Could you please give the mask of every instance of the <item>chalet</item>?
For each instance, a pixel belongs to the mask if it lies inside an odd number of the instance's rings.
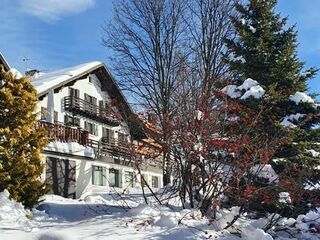
[[[147,137],[144,125],[131,108],[105,65],[100,62],[92,62],[47,73],[35,71],[25,73],[30,76],[31,82],[37,90],[38,98],[39,125],[47,128],[52,140],[43,152],[43,160],[45,164],[45,171],[42,176],[45,181],[51,185],[52,193],[66,197],[79,198],[90,194],[94,191],[107,191],[111,189],[122,191],[141,186],[143,177],[150,187],[155,188],[162,187],[162,175],[159,146]]]

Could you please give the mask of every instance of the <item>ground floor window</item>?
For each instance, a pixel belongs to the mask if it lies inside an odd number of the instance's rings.
[[[152,187],[154,188],[158,188],[159,186],[159,177],[155,176],[152,176]]]
[[[110,170],[109,168],[109,186],[112,187],[120,187],[119,178],[120,175],[119,170],[111,168]]]
[[[126,171],[125,174],[125,180],[126,186],[124,187],[134,187],[134,176],[133,172],[130,172]]]
[[[141,186],[144,187],[148,181],[147,179],[147,175],[143,174],[141,176]]]
[[[46,183],[51,186],[51,193],[65,197],[70,198],[76,198],[76,165],[75,161],[72,161],[68,159],[62,159],[50,157],[46,157]]]
[[[92,184],[95,185],[99,186],[103,186],[107,185],[105,183],[105,174],[106,170],[105,167],[97,166],[93,166],[92,169]]]

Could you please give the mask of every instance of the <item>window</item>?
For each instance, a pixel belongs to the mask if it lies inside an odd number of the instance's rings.
[[[85,121],[85,127],[84,127],[86,131],[88,131],[90,134],[95,135],[97,136],[98,134],[98,129],[97,125],[94,124],[89,122]]]
[[[133,172],[127,172],[126,170],[125,175],[125,185],[126,183],[125,187],[134,187],[134,176]]]
[[[89,83],[92,83],[93,79],[92,80],[92,76],[88,76],[88,79]]]
[[[103,127],[102,130],[102,141],[106,143],[113,143],[114,141],[114,131],[110,129]]]
[[[97,113],[98,111],[97,102],[97,98],[91,96],[85,93],[84,95],[84,99],[85,101],[84,106],[85,110],[91,113]]]
[[[79,98],[80,96],[80,94],[79,89],[71,88],[70,86],[69,90],[69,94],[70,96]]]
[[[99,186],[103,186],[107,185],[105,183],[105,171],[106,171],[105,167],[97,166],[92,166],[92,184],[95,185]]]
[[[80,119],[78,118],[67,115],[65,115],[64,120],[65,125],[70,126],[75,126],[80,127]]]
[[[112,187],[120,187],[119,178],[119,170],[117,170],[112,168],[110,169],[109,170],[109,186]]]
[[[127,139],[125,134],[123,133],[118,132],[118,141],[119,143],[123,143],[127,142]]]
[[[41,120],[46,120],[47,118],[48,112],[47,108],[43,107],[41,107]]]
[[[52,193],[66,197],[76,198],[76,162],[71,160],[48,157],[46,159],[46,181],[51,187],[51,193]]]
[[[99,115],[103,116],[107,114],[107,103],[106,103],[102,100],[100,100],[99,103]]]
[[[96,98],[85,93],[84,95],[84,99],[85,101],[91,103],[89,104],[97,105],[97,98]]]
[[[152,176],[152,187],[154,188],[158,188],[159,186],[159,178],[156,176]]]
[[[58,112],[56,111],[54,111],[54,122],[57,123],[58,121]]]

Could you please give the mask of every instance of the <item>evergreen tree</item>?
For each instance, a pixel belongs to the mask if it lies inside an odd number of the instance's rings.
[[[24,206],[29,208],[38,202],[39,197],[46,193],[46,185],[42,183],[40,178],[43,171],[43,164],[41,160],[41,154],[43,147],[47,145],[48,141],[47,132],[43,129],[37,127],[37,116],[36,112],[37,100],[37,94],[27,77],[17,78],[12,74],[6,71],[0,65],[0,78],[1,82],[0,95],[0,192],[6,189],[10,192],[12,198],[24,204]]]
[[[310,149],[316,150],[320,137],[320,131],[314,128],[319,122],[319,108],[313,99],[304,93],[307,89],[307,81],[315,75],[317,70],[313,68],[305,70],[304,65],[297,57],[297,33],[294,26],[286,28],[287,18],[283,18],[275,12],[276,0],[250,0],[245,4],[237,4],[236,8],[239,15],[231,18],[238,36],[234,39],[227,39],[226,44],[234,57],[225,59],[229,65],[233,80],[235,85],[239,86],[248,78],[255,79],[265,91],[263,98],[258,101],[253,96],[243,100],[237,100],[246,106],[256,110],[263,109],[264,123],[261,127],[261,133],[266,132],[273,133],[275,137],[285,137],[286,140],[284,146],[280,147],[274,156],[273,166],[279,175],[279,184],[274,187],[279,192],[289,192],[291,197],[290,205],[290,214],[294,215],[305,210],[313,200],[318,201],[315,190],[309,191],[305,188],[306,184],[312,185],[319,182],[319,171],[316,166],[320,164],[318,154]],[[273,206],[276,210],[288,208],[277,201]],[[274,198],[279,200],[279,195],[275,193]]]

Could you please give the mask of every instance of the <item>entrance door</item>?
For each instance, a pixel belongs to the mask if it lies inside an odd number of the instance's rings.
[[[76,198],[76,165],[75,161],[73,161],[66,159],[62,159],[47,157],[46,162],[46,181],[51,187],[51,193],[62,196],[68,198]]]

